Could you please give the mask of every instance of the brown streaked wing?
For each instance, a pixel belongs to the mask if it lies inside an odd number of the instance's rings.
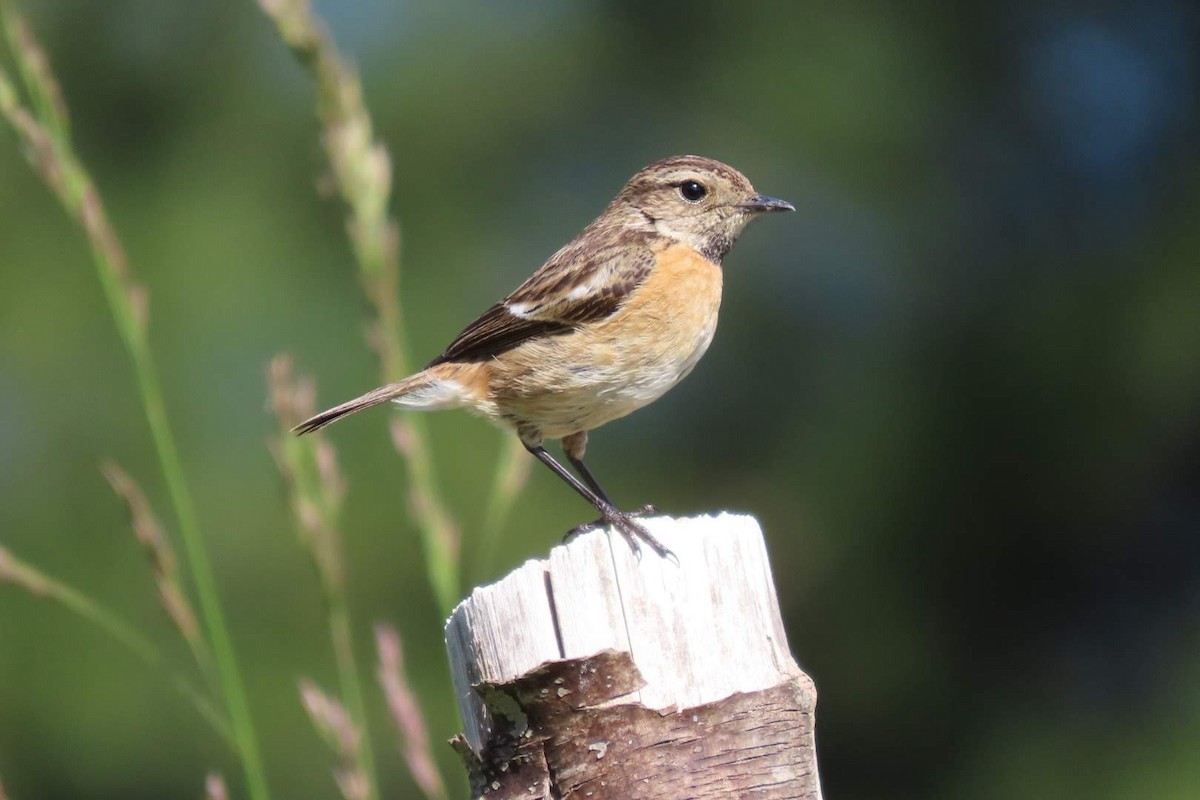
[[[568,333],[580,324],[605,318],[615,312],[633,290],[643,282],[653,266],[654,258],[645,235],[635,231],[617,230],[608,236],[596,236],[601,231],[592,228],[559,251],[502,302],[493,306],[459,334],[447,349],[427,366],[450,361],[476,361],[489,359],[533,338]],[[571,296],[574,289],[594,283],[586,294]],[[523,308],[520,317],[508,309],[518,305]]]
[[[541,336],[565,333],[571,330],[571,326],[559,323],[521,318],[511,313],[502,302],[493,306],[461,332],[444,352],[428,364],[426,368],[449,361],[480,361],[487,360],[529,339]]]

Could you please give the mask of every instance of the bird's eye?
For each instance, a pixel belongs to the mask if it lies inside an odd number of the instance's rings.
[[[695,180],[687,180],[679,185],[679,190],[680,194],[684,200],[690,203],[698,203],[707,195],[708,191],[704,185]]]

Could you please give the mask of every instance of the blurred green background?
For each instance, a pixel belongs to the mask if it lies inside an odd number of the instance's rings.
[[[990,4],[844,2],[836,4],[410,2],[351,0],[315,4],[362,73],[378,128],[395,158],[395,203],[403,231],[403,295],[415,359],[422,362],[590,220],[638,167],[664,155],[693,152],[726,160],[800,213],[756,223],[728,259],[723,325],[702,367],[665,400],[592,436],[590,463],[618,500],[682,514],[730,508],[755,513],[766,530],[793,651],[819,687],[817,747],[828,798],[1200,797],[1200,23],[1196,7],[1185,2]],[[317,377],[323,405],[374,386],[378,368],[363,339],[366,311],[336,205],[314,191],[321,165],[310,83],[252,2],[24,2],[72,105],[74,134],[151,300],[153,347],[241,659],[276,797],[334,798],[330,757],[299,708],[296,677],[335,684],[319,589],[295,536],[267,442],[266,362],[283,351]],[[135,388],[81,235],[23,161],[8,128],[0,130],[0,544],[117,609],[185,663],[121,508],[96,467],[111,456],[143,483],[163,520],[175,527]],[[166,683],[93,628],[11,587],[0,586],[0,775],[13,800],[198,797],[206,770],[221,769],[241,796],[237,763]],[[343,527],[361,660],[371,664],[370,623],[396,621],[442,764],[459,797],[465,792],[445,740],[458,729],[436,611],[403,500],[404,471],[378,411],[332,429],[351,488]],[[501,434],[464,414],[427,419],[445,495],[462,523],[471,583],[493,578],[545,550],[590,510],[546,471],[536,467],[491,564],[471,552]],[[373,682],[369,696],[385,797],[414,797]]]

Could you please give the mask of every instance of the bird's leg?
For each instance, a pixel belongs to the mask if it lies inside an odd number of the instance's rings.
[[[594,490],[599,497],[607,501],[615,507],[615,505],[600,486],[597,480],[585,464],[582,459],[577,459],[568,454],[568,460],[583,479],[584,483]],[[657,515],[658,511],[657,507],[652,504],[644,504],[636,510],[628,512],[621,512],[632,518]],[[604,521],[598,519],[598,524]],[[599,527],[593,523],[592,527]],[[580,533],[585,532],[580,529]]]
[[[526,449],[547,466],[578,493],[592,504],[600,514],[603,522],[613,524],[629,543],[636,556],[640,554],[639,539],[647,544],[659,555],[678,561],[673,553],[663,545],[642,525],[635,521],[627,514],[617,509],[610,501],[603,497],[591,487],[582,482],[554,459],[541,445],[532,445],[525,443]],[[585,531],[589,528],[581,526]]]
[[[611,505],[615,505],[585,464],[582,459],[573,457],[568,453],[567,458],[576,471],[582,478],[584,483],[596,493],[599,497],[607,502]]]
[[[564,452],[572,466],[582,478],[584,483],[589,487],[601,498],[616,508],[616,503],[612,501],[583,461],[587,443],[587,431],[565,436],[562,441]],[[659,512],[653,504],[646,504],[633,512],[623,512],[632,517],[637,517],[653,515]],[[599,520],[591,526],[598,527],[604,520]],[[571,533],[582,533],[584,530],[578,530]],[[585,529],[592,529],[585,526],[579,526]]]

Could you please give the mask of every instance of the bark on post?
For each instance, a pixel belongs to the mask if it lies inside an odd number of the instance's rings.
[[[446,640],[465,733],[454,740],[471,777],[472,796],[495,799],[582,798],[609,800],[697,798],[821,798],[814,743],[815,688],[788,651],[761,531],[752,517],[724,514],[717,517],[647,519],[649,530],[678,556],[679,565],[646,552],[639,561],[619,535],[595,531],[552,550],[548,560],[528,562],[497,583],[477,589],[455,609],[446,626]]]

